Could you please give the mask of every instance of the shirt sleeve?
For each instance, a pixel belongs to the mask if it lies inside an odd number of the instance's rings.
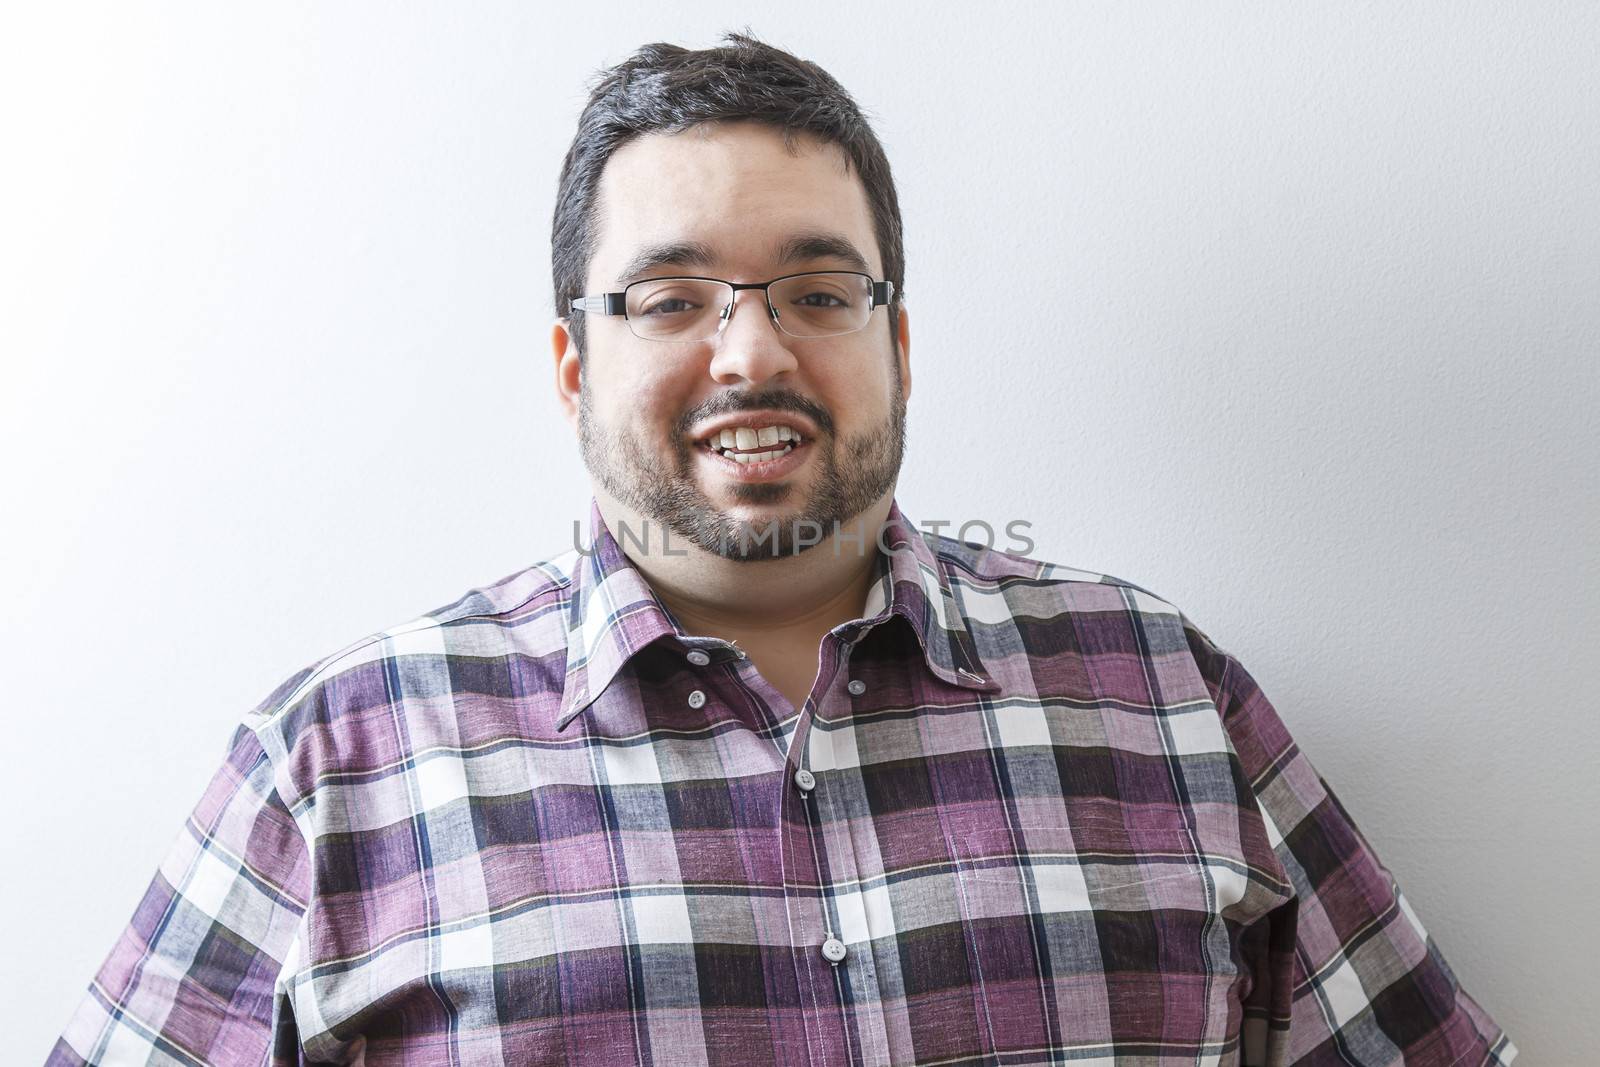
[[[278,997],[278,978],[298,933],[310,886],[309,855],[303,837],[275,789],[272,764],[255,733],[242,723],[234,734],[225,761],[213,777],[51,1053],[46,1065],[116,1064],[261,1065],[279,1061],[274,1050],[293,1050],[298,1045],[291,1013]]]
[[[1386,1067],[1400,1062],[1413,1067],[1510,1064],[1518,1052],[1509,1037],[1461,987],[1436,942],[1333,791],[1298,746],[1250,673],[1184,618],[1185,634],[1248,780],[1275,853],[1295,894],[1241,935],[1256,955],[1255,979],[1244,1007],[1243,1062],[1247,1067]]]

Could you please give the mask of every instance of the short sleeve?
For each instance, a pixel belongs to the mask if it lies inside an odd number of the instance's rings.
[[[1295,893],[1285,905],[1258,921],[1264,928],[1244,933],[1245,941],[1267,956],[1245,1006],[1245,1067],[1384,1067],[1402,1062],[1410,1067],[1510,1064],[1518,1051],[1512,1041],[1462,987],[1406,897],[1330,787],[1295,743],[1279,715],[1241,664],[1185,619],[1188,642],[1249,782],[1268,837]]]
[[[273,1050],[296,1047],[292,1017],[278,995],[278,978],[297,938],[310,884],[308,850],[294,820],[275,790],[272,764],[253,730],[241,724],[234,733],[226,758],[201,797],[51,1053],[47,1064],[265,1064],[278,1062]]]

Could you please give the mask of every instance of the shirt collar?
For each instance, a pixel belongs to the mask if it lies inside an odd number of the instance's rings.
[[[725,648],[724,641],[686,635],[656,597],[643,574],[632,564],[611,534],[596,503],[591,501],[589,550],[578,555],[567,613],[567,660],[564,688],[554,727],[560,731],[601,694],[636,653],[661,637],[672,637],[685,648]],[[868,627],[887,620],[892,614],[904,617],[916,633],[928,669],[945,682],[967,689],[993,691],[1001,688],[985,672],[944,563],[934,553],[927,539],[893,503],[878,540],[877,578],[868,596],[862,620]]]

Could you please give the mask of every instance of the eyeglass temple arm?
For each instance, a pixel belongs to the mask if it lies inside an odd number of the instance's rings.
[[[625,294],[620,292],[603,294],[598,296],[580,297],[572,298],[571,310],[606,315],[626,315]]]

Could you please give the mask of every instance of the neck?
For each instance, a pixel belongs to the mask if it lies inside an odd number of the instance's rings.
[[[630,531],[650,531],[642,548],[637,538],[618,538],[619,546],[644,576],[657,596],[690,633],[739,639],[797,631],[820,633],[862,616],[879,552],[875,538],[892,504],[892,490],[861,515],[840,524],[845,537],[837,541],[831,533],[814,546],[797,554],[754,562],[729,560],[695,547],[676,535],[663,545],[658,522],[646,520],[597,491],[595,500],[614,536],[624,522]],[[852,535],[862,533],[859,545]]]

